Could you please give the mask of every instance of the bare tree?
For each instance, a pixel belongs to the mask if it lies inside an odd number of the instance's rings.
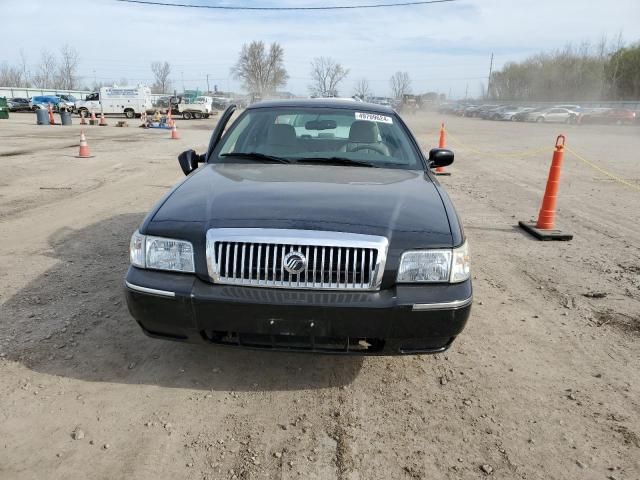
[[[372,95],[369,84],[368,80],[364,78],[360,78],[356,83],[354,90],[355,95],[359,96],[363,100],[364,100]]]
[[[265,45],[262,41],[253,41],[249,44],[243,44],[238,61],[232,68],[231,72],[234,78],[243,82],[243,88],[254,96],[264,97],[264,96],[275,92],[277,88],[285,85],[289,77],[284,66],[284,51],[280,45],[276,42],[271,44],[267,53]]]
[[[26,55],[23,49],[20,49],[19,54],[20,55],[19,66],[21,73],[22,78],[21,81],[21,86],[28,88],[31,87],[32,80],[31,77],[31,73],[28,66],[27,59]]]
[[[349,74],[349,69],[345,69],[342,65],[338,63],[329,57],[315,57],[311,63],[311,73],[312,83],[309,87],[310,92],[314,95],[324,97],[333,97],[338,96],[338,86],[343,79]]]
[[[407,72],[402,72],[398,71],[392,76],[390,80],[390,84],[392,92],[394,98],[398,99],[402,99],[403,95],[407,94],[411,92],[411,80]]]
[[[13,87],[21,87],[22,75],[20,69],[17,67],[11,66],[5,62],[0,65],[0,85],[4,86]]]
[[[57,83],[56,88],[71,90],[76,88],[78,84],[77,72],[79,60],[79,55],[76,49],[66,44],[60,50],[60,63],[58,66]]]
[[[170,88],[171,84],[169,77],[171,73],[171,68],[170,64],[166,61],[164,62],[156,61],[151,64],[151,69],[153,73],[155,78],[155,82],[153,88],[154,93],[167,93]]]
[[[128,86],[129,84],[128,79],[122,76],[118,82],[118,86]]]
[[[41,88],[55,88],[55,79],[57,68],[57,61],[53,53],[45,49],[42,49],[39,63],[38,64],[38,70],[33,79],[34,86]]]

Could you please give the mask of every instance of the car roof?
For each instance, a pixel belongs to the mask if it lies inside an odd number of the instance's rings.
[[[318,98],[314,99],[271,100],[262,101],[249,105],[247,109],[292,107],[301,108],[334,108],[352,110],[365,110],[373,112],[389,114],[394,114],[395,112],[392,107],[378,104],[363,102],[358,102],[351,100],[328,98]]]

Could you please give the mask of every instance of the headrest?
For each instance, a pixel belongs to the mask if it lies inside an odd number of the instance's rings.
[[[349,142],[354,143],[377,143],[378,139],[378,133],[376,124],[372,122],[359,120],[352,123],[349,134]]]
[[[296,134],[294,127],[288,124],[274,124],[269,127],[267,138],[267,143],[271,145],[281,145],[290,146],[295,144],[297,139]]]

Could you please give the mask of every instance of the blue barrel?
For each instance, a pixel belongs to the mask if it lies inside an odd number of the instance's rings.
[[[45,109],[38,109],[37,111],[36,109],[37,121],[37,125],[49,125],[48,111]]]

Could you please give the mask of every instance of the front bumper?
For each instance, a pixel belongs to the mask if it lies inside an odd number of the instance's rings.
[[[436,353],[446,350],[465,326],[471,310],[472,288],[470,280],[459,284],[429,285],[402,285],[379,291],[354,291],[291,290],[210,284],[190,275],[144,270],[130,266],[125,283],[126,298],[130,312],[146,334],[153,337],[184,341],[280,350],[293,350],[332,353],[388,354]]]

